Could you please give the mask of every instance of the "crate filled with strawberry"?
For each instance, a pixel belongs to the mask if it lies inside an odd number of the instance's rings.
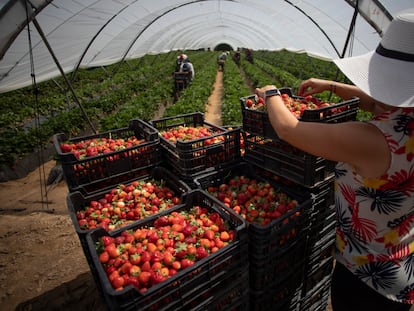
[[[241,159],[240,142],[241,129],[239,127],[230,130],[223,127],[219,127],[205,121],[202,113],[197,112],[189,114],[181,115],[150,121],[151,125],[158,130],[161,142],[161,146],[165,155],[164,162],[176,172],[187,182],[191,182],[195,176],[206,170],[213,170],[224,166],[230,163],[237,162]]]
[[[311,210],[311,201],[310,194],[303,188],[297,192],[293,192],[288,188],[257,174],[253,166],[243,162],[216,172],[212,172],[196,178],[196,183],[203,189],[215,197],[247,221],[248,226],[249,244],[250,289],[261,290],[270,284],[283,283],[284,278],[304,264],[307,235],[309,224],[309,214]],[[296,262],[291,262],[294,257]]]
[[[314,187],[320,183],[333,178],[336,163],[310,154],[299,149],[280,139],[274,130],[269,120],[266,107],[264,100],[254,95],[240,98],[242,110],[244,142],[245,148],[244,159],[269,170],[276,174],[308,187]],[[359,98],[354,98],[338,103],[330,103],[311,96],[303,97],[293,95],[291,88],[280,88],[282,98],[286,106],[292,113],[297,118],[302,121],[333,123],[345,122],[355,120],[358,108]]]
[[[161,167],[156,167],[147,175],[126,184],[118,184],[111,189],[103,191],[87,196],[78,191],[67,194],[67,206],[69,214],[84,251],[86,257],[89,263],[91,263],[91,258],[86,245],[86,235],[90,232],[98,228],[102,228],[109,232],[116,231],[125,226],[162,212],[183,203],[185,195],[191,190],[190,187],[166,169]]]
[[[285,105],[295,117],[302,121],[337,123],[355,120],[357,114],[359,99],[355,98],[345,101],[337,103],[323,101],[316,97],[312,96],[304,97],[293,95],[291,88],[279,88]],[[243,125],[243,129],[250,133],[272,139],[279,139],[273,128],[269,120],[266,106],[264,100],[256,95],[250,95],[240,98],[242,113]]]
[[[139,174],[143,168],[153,167],[161,163],[160,150],[160,142],[157,131],[147,123],[139,119],[131,120],[128,127],[113,130],[88,136],[69,138],[63,133],[53,135],[53,142],[57,153],[58,159],[62,165],[63,172],[70,192],[78,190],[91,184],[95,184],[94,191],[98,190],[100,186],[105,187],[111,184],[112,181],[116,176],[118,181],[126,180],[135,174]]]
[[[245,221],[219,201],[202,190],[194,190],[189,192],[184,203],[158,216],[127,227],[116,233],[111,233],[101,228],[87,234],[87,243],[93,258],[99,284],[109,310],[174,310],[178,309],[195,310],[204,310],[207,306],[211,310],[248,310],[248,300],[246,300],[248,285],[247,230]]]

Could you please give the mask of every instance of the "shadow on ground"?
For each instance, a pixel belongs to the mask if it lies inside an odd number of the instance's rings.
[[[21,303],[16,307],[16,311],[43,311],[47,310],[72,311],[74,310],[79,311],[87,311],[91,310],[98,311],[105,311],[106,309],[102,302],[102,300],[97,289],[91,273],[87,272],[79,275],[78,277],[71,281],[63,284],[41,295]]]

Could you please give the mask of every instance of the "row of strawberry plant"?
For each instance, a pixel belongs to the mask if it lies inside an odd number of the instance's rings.
[[[222,100],[222,123],[225,125],[242,125],[242,116],[240,102],[240,97],[249,95],[251,91],[243,79],[243,75],[241,73],[241,69],[232,61],[230,60],[225,63],[225,71],[223,77],[223,82],[224,94]]]
[[[274,78],[277,83],[278,86],[286,86],[294,88],[298,87],[301,81],[289,72],[282,69],[280,69],[278,65],[274,65],[265,61],[258,59],[255,60],[255,65]]]
[[[272,76],[267,73],[263,70],[254,64],[244,61],[245,62],[241,62],[241,66],[246,75],[246,76],[250,81],[252,85],[253,88],[261,87],[261,86],[274,84],[279,86],[280,85],[278,81]]]
[[[328,79],[333,79],[337,73],[337,67],[332,62],[308,56],[306,53],[296,53],[284,50],[280,51],[255,51],[255,59],[259,59],[268,63],[276,65],[281,70],[288,72],[298,79],[301,80],[313,77],[318,77]]]
[[[111,73],[118,64],[102,68],[97,68],[89,70],[80,70],[73,82],[73,86],[87,113],[91,120],[101,120],[102,124],[99,130],[117,127],[121,125],[125,126],[133,114],[125,116],[125,120],[120,120],[119,124],[110,120],[105,120],[105,115],[115,115],[123,105],[127,105],[130,99],[136,97],[140,90],[148,90],[157,81],[163,81],[168,79],[174,63],[176,53],[171,52],[164,56],[161,62],[155,60],[163,55],[147,55],[140,59],[129,61],[129,66],[121,66],[119,72],[112,77]],[[41,116],[44,120],[40,125],[34,122],[30,122],[39,126],[25,127],[26,122],[36,117],[35,112],[31,114],[24,113],[17,109],[16,114],[8,113],[9,119],[4,118],[1,128],[0,153],[1,159],[0,165],[13,166],[19,158],[25,154],[33,152],[37,145],[46,145],[54,133],[63,132],[71,136],[76,136],[80,130],[87,128],[87,124],[81,111],[67,95],[62,95],[62,78],[50,81],[39,84],[40,95],[35,103],[39,106],[44,107],[43,101],[49,103],[54,99],[61,103],[65,103],[65,109],[58,110],[59,105],[51,105],[56,109],[51,109],[48,114]],[[2,100],[8,96],[12,99],[16,98],[17,94],[21,97],[21,101],[28,103],[33,97],[30,92],[30,88],[20,90],[3,94]],[[165,70],[163,79],[156,75],[153,80],[148,78],[148,74],[156,64]],[[147,98],[148,106],[142,111],[146,113],[157,110]],[[171,68],[165,68],[165,58],[170,59]],[[140,118],[149,118],[149,115],[143,115],[135,114],[134,116]],[[15,114],[22,116],[13,121]],[[136,70],[131,71],[131,66],[137,66]],[[155,72],[160,72],[159,67]],[[47,90],[43,94],[42,90]],[[22,105],[16,105],[17,108]]]

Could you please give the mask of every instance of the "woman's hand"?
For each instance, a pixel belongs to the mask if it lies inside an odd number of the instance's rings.
[[[314,78],[310,78],[310,79],[303,81],[299,87],[298,91],[298,95],[304,97],[310,95],[317,94],[315,93],[320,93],[327,90],[332,90],[332,86],[335,85],[333,81],[327,80],[318,79]]]

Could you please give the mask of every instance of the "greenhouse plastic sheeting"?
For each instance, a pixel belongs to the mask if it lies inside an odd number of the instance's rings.
[[[32,72],[38,82],[50,79],[60,75],[56,59],[65,73],[76,69],[108,65],[126,59],[135,58],[151,53],[156,54],[173,50],[213,49],[220,44],[227,44],[233,48],[250,48],[254,50],[274,50],[285,49],[302,52],[325,59],[362,54],[376,47],[382,33],[396,13],[413,7],[412,0],[385,1],[301,0],[201,0],[185,1],[163,0],[56,0],[0,1],[0,92],[6,92],[32,84]],[[354,30],[347,41],[356,3],[359,8]]]

